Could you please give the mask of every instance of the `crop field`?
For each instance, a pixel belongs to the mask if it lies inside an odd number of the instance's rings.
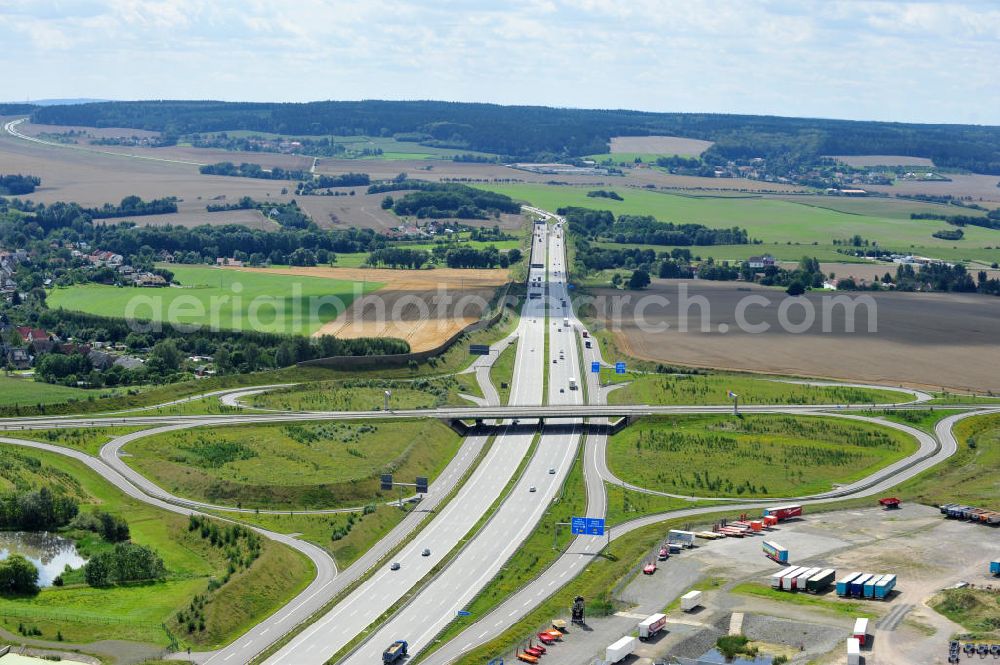
[[[955,242],[933,238],[932,233],[947,226],[944,222],[933,220],[912,220],[900,217],[900,211],[894,211],[892,217],[873,214],[854,214],[829,208],[803,204],[788,198],[780,199],[749,195],[745,197],[681,195],[629,188],[614,188],[625,200],[597,199],[587,197],[587,188],[521,184],[486,187],[548,210],[566,206],[578,206],[611,211],[617,214],[651,215],[661,220],[677,223],[696,223],[715,228],[740,227],[746,229],[750,237],[764,243],[756,252],[769,251],[772,243],[809,245],[814,242],[829,245],[836,239],[846,239],[859,235],[884,247],[907,251],[934,253],[939,248],[984,248],[1000,245],[1000,231],[976,227],[964,227],[965,239]],[[698,248],[701,253],[709,248]]]
[[[365,285],[378,283],[380,291],[354,300],[342,314],[327,320],[315,331],[343,338],[372,337],[394,337],[406,340],[414,352],[434,348],[463,328],[481,318],[497,289],[507,281],[507,271],[502,269],[476,270],[438,268],[425,270],[406,270],[353,268],[294,268],[245,269],[240,272],[264,276],[286,275],[301,278],[344,280]]]
[[[246,507],[291,509],[345,507],[381,501],[383,497],[378,488],[378,473],[391,471],[402,478],[435,477],[456,452],[462,440],[451,429],[436,420],[413,421],[303,423],[291,425],[236,426],[209,430],[202,428],[166,433],[139,440],[127,445],[127,463],[161,486],[186,497]]]
[[[677,374],[635,374],[628,376],[630,383],[610,393],[607,400],[613,404],[728,404],[733,401],[728,395],[729,390],[737,394],[741,404],[834,404],[899,403],[913,400],[908,393],[841,386],[834,387],[794,384],[742,375],[698,374],[693,375]]]
[[[637,294],[598,288],[591,292],[600,307],[593,319],[605,325],[624,355],[653,362],[780,375],[820,377],[892,385],[904,384],[966,392],[1000,392],[1000,378],[993,369],[1000,361],[995,341],[1000,333],[1000,298],[973,294],[874,293],[849,295],[827,292],[811,292],[796,299],[796,304],[785,311],[788,324],[805,323],[807,310],[814,313],[813,323],[802,330],[782,326],[778,313],[782,302],[789,298],[783,291],[752,285],[691,281],[655,280],[650,288]],[[747,325],[768,325],[764,332],[740,331],[736,311],[748,296],[763,298],[743,311]],[[856,306],[853,329],[845,306],[835,304],[835,298],[861,297]],[[876,326],[870,332],[869,315]]]
[[[181,288],[143,289],[87,284],[55,288],[48,296],[49,308],[63,308],[111,317],[127,317],[180,324],[197,324],[221,329],[252,330],[305,335],[313,334],[341,314],[334,305],[328,304],[310,313],[311,303],[323,298],[338,299],[346,309],[356,297],[379,289],[384,285],[374,280],[359,282],[302,275],[263,274],[246,270],[180,265],[170,265]]]
[[[909,166],[934,167],[933,160],[927,158],[899,155],[861,155],[839,156],[834,155],[828,157],[854,167],[883,166]]]
[[[623,153],[648,153],[662,155],[699,155],[712,146],[714,142],[702,140],[672,136],[620,136],[611,138],[610,147],[610,152],[615,155]]]
[[[645,419],[610,438],[608,446],[608,466],[623,480],[642,487],[689,496],[724,497],[789,497],[831,490],[836,485],[860,479],[916,450],[916,441],[902,433],[880,426],[828,418],[775,415],[746,415],[742,417],[711,415]]]
[[[162,558],[168,573],[164,582],[97,588],[70,579],[65,586],[48,588],[33,596],[4,596],[0,601],[0,626],[13,633],[20,622],[36,626],[42,631],[42,639],[54,640],[58,630],[67,642],[88,643],[98,640],[129,640],[165,646],[170,642],[162,626],[171,623],[178,611],[186,608],[195,594],[205,594],[208,600],[205,609],[206,630],[176,635],[181,643],[212,645],[224,643],[244,631],[255,617],[270,613],[297,592],[312,575],[309,562],[287,548],[264,541],[260,556],[249,569],[240,571],[217,591],[206,593],[209,579],[225,576],[227,565],[223,551],[189,530],[187,517],[163,512],[125,496],[81,463],[53,454],[4,446],[0,449],[7,475],[32,488],[68,477],[84,511],[96,507],[127,519],[133,542],[153,548]],[[93,552],[105,550],[109,544],[91,534],[80,540]],[[277,575],[283,580],[281,585],[272,584]],[[29,465],[23,460],[38,460]]]

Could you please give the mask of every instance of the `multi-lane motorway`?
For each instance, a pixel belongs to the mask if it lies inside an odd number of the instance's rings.
[[[730,412],[729,406],[608,406],[597,376],[585,370],[594,361],[603,362],[596,344],[590,350],[582,346],[582,325],[572,311],[566,279],[564,221],[544,211],[528,209],[548,222],[533,227],[528,291],[546,289],[548,298],[526,300],[516,332],[497,347],[516,339],[518,345],[509,405],[501,405],[487,375],[493,357],[477,360],[474,369],[486,396],[481,406],[386,412],[245,413],[208,416],[164,416],[117,414],[89,417],[43,417],[0,420],[0,431],[96,425],[146,425],[153,429],[126,435],[105,446],[100,459],[61,447],[9,438],[0,441],[39,448],[79,458],[127,494],[169,511],[185,513],[212,508],[232,510],[175,497],[128,467],[118,457],[126,442],[160,431],[187,427],[303,420],[428,417],[501,421],[491,436],[475,429],[416,510],[349,568],[339,573],[327,552],[293,537],[260,531],[307,554],[317,567],[317,578],[291,602],[223,650],[194,656],[198,661],[216,664],[250,662],[291,629],[315,619],[265,661],[269,663],[323,663],[338,652],[350,663],[375,663],[388,642],[406,638],[413,654],[426,647],[449,621],[489,582],[532,531],[562,485],[582,444],[589,517],[606,514],[605,482],[619,482],[607,468],[605,431],[583,427],[607,418],[677,413]],[[444,665],[507,628],[580,572],[605,543],[604,539],[579,537],[539,577],[430,656],[428,662]],[[876,494],[940,462],[957,449],[950,428],[968,413],[945,418],[932,436],[902,425],[883,423],[909,433],[921,443],[918,452],[862,480],[832,492],[797,499],[806,504]],[[744,412],[817,413],[863,419],[853,413],[871,405],[742,406]],[[671,517],[693,516],[720,509],[707,506],[648,516],[615,527],[612,538]],[[219,391],[212,394],[237,405],[240,391]],[[898,408],[923,408],[924,395],[915,395],[915,400]],[[728,509],[751,508],[757,502],[735,501]],[[346,592],[337,603],[316,619],[317,612]],[[443,499],[458,486],[456,496],[442,505]],[[431,510],[437,512],[416,531]]]

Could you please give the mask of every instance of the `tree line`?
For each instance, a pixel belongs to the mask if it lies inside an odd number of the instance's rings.
[[[323,135],[392,137],[429,146],[489,153],[514,161],[560,159],[606,152],[611,136],[673,135],[716,142],[704,156],[708,162],[765,157],[773,166],[817,160],[826,155],[899,154],[930,158],[940,167],[960,168],[980,173],[1000,174],[1000,127],[965,125],[938,125],[723,114],[653,113],[623,110],[597,110],[429,101],[381,101],[285,103],[251,103],[167,100],[163,101],[109,102],[32,108],[32,122],[43,124],[125,127],[163,132],[172,135],[239,130],[313,136]]]
[[[411,215],[421,218],[432,218],[486,219],[503,213],[520,214],[520,205],[506,195],[473,188],[466,185],[453,183],[421,183],[415,192],[411,192],[393,201],[392,210],[399,215]],[[422,181],[406,181],[407,184]]]
[[[16,174],[10,175],[0,175],[0,194],[5,195],[17,196],[32,193],[41,184],[41,180],[38,176]]]
[[[621,215],[617,219],[611,211],[574,207],[563,207],[556,212],[566,218],[573,235],[591,240],[612,242],[622,244],[646,244],[655,245],[702,246],[724,244],[747,244],[749,240],[746,231],[740,228],[716,229],[693,223],[677,224],[658,220],[651,216]]]

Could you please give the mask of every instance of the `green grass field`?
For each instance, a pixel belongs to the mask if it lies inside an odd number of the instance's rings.
[[[857,617],[873,619],[877,617],[876,613],[869,611],[870,604],[841,599],[832,594],[819,596],[803,593],[795,593],[783,592],[762,584],[752,583],[742,583],[734,586],[729,592],[736,594],[751,596],[779,602],[791,603],[814,609],[819,609],[852,617]]]
[[[336,297],[347,308],[357,295],[377,290],[384,285],[376,282],[357,283],[323,278],[265,274],[198,266],[170,265],[182,288],[141,289],[89,284],[53,288],[47,299],[50,309],[62,308],[113,317],[129,316],[140,319],[185,324],[199,324],[218,328],[309,335],[339,314],[334,306],[328,305],[319,308],[313,316],[309,310],[313,298]]]
[[[71,400],[81,400],[86,398],[93,393],[87,390],[40,382],[28,377],[6,376],[0,375],[0,406],[8,406],[15,405],[30,406],[65,402]]]
[[[441,377],[434,379],[417,379],[410,381],[375,380],[335,381],[305,383],[282,389],[257,394],[246,399],[243,403],[259,408],[305,411],[312,410],[380,410],[384,408],[384,390],[391,390],[390,409],[407,409],[430,408],[447,405],[463,405],[469,403],[458,397],[458,392],[466,390],[466,385],[453,377]]]
[[[188,530],[186,517],[161,511],[125,496],[80,462],[52,453],[1,446],[7,476],[23,486],[33,487],[67,481],[80,500],[82,511],[96,507],[127,519],[133,542],[153,547],[163,559],[168,574],[165,582],[97,589],[79,583],[45,589],[33,597],[0,597],[0,626],[15,633],[20,621],[39,626],[43,639],[54,640],[58,630],[66,641],[84,643],[104,639],[131,640],[165,646],[170,640],[163,626],[197,594],[205,594],[209,579],[223,577],[227,565],[222,551]],[[240,573],[217,591],[209,593],[206,609],[206,630],[192,635],[177,635],[182,644],[209,645],[223,644],[241,633],[253,621],[275,610],[307,583],[312,574],[311,564],[297,553],[265,540],[261,556],[247,571]],[[37,460],[39,464],[18,465],[18,457]],[[279,586],[272,582],[277,576],[282,580]]]
[[[745,415],[739,418],[726,415],[701,415],[645,419],[610,438],[608,445],[608,464],[618,477],[637,486],[683,495],[717,497],[779,497],[796,496],[831,490],[833,486],[860,479],[916,450],[917,442],[902,433],[885,427],[830,418],[780,415]]]
[[[610,393],[608,401],[613,404],[731,404],[732,400],[728,395],[728,390],[737,393],[741,404],[837,404],[898,403],[912,401],[912,396],[907,393],[863,388],[802,385],[735,374],[637,374],[615,375],[613,370],[606,369],[600,374],[603,383],[630,381],[627,385]]]
[[[436,477],[461,445],[459,436],[437,420],[395,421],[305,422],[295,424],[235,426],[211,429],[199,428],[170,432],[134,441],[125,447],[127,463],[162,487],[188,498],[245,507],[294,509],[354,506],[394,498],[395,494],[383,495],[378,489],[378,473],[391,471],[407,482],[418,476]]]
[[[934,597],[929,604],[936,611],[966,629],[967,633],[961,639],[996,642],[1000,635],[1000,606],[995,593],[984,589],[962,588],[964,589],[946,589]]]
[[[98,455],[101,447],[116,437],[143,429],[143,427],[87,427],[85,428],[62,428],[8,432],[7,435],[13,438],[33,440],[80,450],[94,456]]]
[[[480,186],[549,210],[565,206],[577,206],[611,211],[617,214],[647,214],[664,221],[679,223],[697,223],[716,228],[740,227],[746,229],[751,238],[760,240],[764,244],[739,248],[753,254],[772,253],[781,245],[783,254],[795,246],[795,256],[788,255],[788,260],[798,260],[815,241],[818,250],[825,247],[824,258],[836,258],[829,252],[834,239],[847,239],[857,234],[886,248],[930,255],[946,259],[966,254],[979,260],[1000,261],[1000,249],[991,249],[1000,245],[1000,231],[976,227],[964,227],[965,237],[962,241],[947,241],[933,238],[932,233],[948,226],[944,222],[933,220],[910,220],[902,208],[887,209],[888,204],[879,198],[850,203],[858,212],[819,207],[812,196],[806,203],[789,198],[680,195],[632,188],[614,188],[625,200],[596,199],[585,196],[589,188],[527,184]],[[695,253],[720,259],[742,257],[727,255],[738,250],[718,247],[697,247]],[[933,207],[944,214],[979,214],[975,211],[955,208]],[[913,203],[912,212],[926,211],[927,204]],[[835,198],[829,205],[843,207],[845,202]]]
[[[352,563],[401,521],[407,513],[395,506],[379,505],[373,513],[329,514],[322,515],[312,514],[225,514],[230,518],[234,517],[243,522],[281,533],[300,534],[302,539],[309,541],[327,550],[335,559],[341,571]]]
[[[506,347],[496,360],[490,369],[490,379],[499,394],[501,404],[507,404],[510,396],[513,372],[516,358],[517,342],[515,341]]]

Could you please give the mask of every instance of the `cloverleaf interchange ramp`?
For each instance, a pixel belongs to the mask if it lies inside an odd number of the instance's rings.
[[[337,420],[434,418],[484,422],[482,429],[474,429],[420,506],[354,564],[340,573],[326,551],[296,538],[256,528],[262,534],[306,554],[317,567],[317,577],[299,596],[219,652],[192,655],[204,663],[249,663],[295,627],[309,624],[265,661],[271,663],[322,663],[344,649],[346,662],[371,662],[391,640],[409,639],[412,653],[419,653],[495,574],[532,530],[567,475],[585,432],[584,469],[589,517],[606,514],[605,482],[621,483],[606,467],[607,419],[657,415],[730,413],[731,406],[608,405],[597,375],[581,371],[592,362],[603,362],[599,348],[578,349],[576,331],[583,328],[570,309],[546,308],[542,302],[527,300],[516,333],[518,341],[510,404],[502,407],[488,378],[488,358],[473,363],[488,404],[472,407],[360,412],[278,412],[188,416],[105,414],[98,416],[41,417],[0,420],[0,429],[8,431],[87,426],[147,426],[154,428],[122,436],[102,448],[100,459],[61,447],[9,438],[0,441],[47,450],[79,459],[129,495],[177,514],[235,509],[175,497],[125,465],[118,456],[124,443],[158,432],[195,427],[310,420]],[[446,663],[508,628],[579,573],[606,544],[605,539],[577,538],[538,578],[428,657],[429,662]],[[940,462],[957,450],[951,428],[959,419],[992,410],[979,408],[941,420],[933,437],[906,426],[877,421],[914,436],[921,443],[918,452],[862,480],[830,492],[810,497],[790,497],[808,504],[876,494]],[[564,241],[559,219],[541,211],[530,211],[557,224],[533,235],[532,260],[547,267],[533,270],[531,277],[546,281],[553,305],[567,296]],[[740,412],[818,414],[872,420],[856,414],[874,407],[869,404],[835,405],[743,406]],[[614,527],[611,537],[617,539],[635,529],[671,518],[701,515],[720,510],[717,505],[646,516]],[[406,539],[447,494],[459,485],[491,435],[496,434],[493,445],[452,500],[439,509],[411,543]],[[528,424],[545,421],[537,448],[518,478],[513,475],[528,452],[536,429]],[[238,405],[239,395],[263,389],[256,387],[213,392],[226,404]],[[444,558],[485,515],[486,521],[450,561]],[[379,626],[370,627],[411,588],[417,591]],[[914,402],[877,406],[904,409],[926,409],[922,396],[914,393]],[[486,515],[510,480],[514,487],[495,511]],[[400,571],[391,571],[385,556],[401,547],[393,558],[403,563]],[[760,501],[739,501],[726,507],[731,510],[759,505]],[[568,389],[570,379],[580,379],[587,391]],[[369,629],[369,640],[356,643],[356,636]],[[419,551],[433,543],[429,557],[419,557]],[[544,373],[548,372],[548,394],[542,395]],[[329,610],[322,609],[343,593],[347,594]],[[548,335],[551,358],[543,357]]]

